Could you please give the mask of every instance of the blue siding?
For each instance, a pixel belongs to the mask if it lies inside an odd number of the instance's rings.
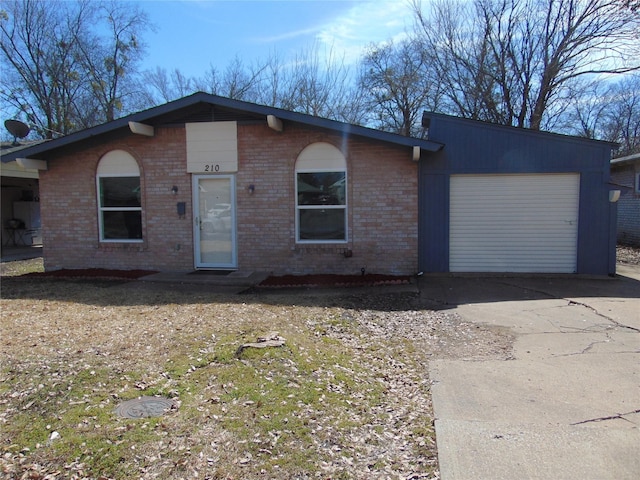
[[[428,174],[422,177],[419,204],[420,218],[429,218],[430,222],[420,222],[420,229],[419,233],[420,239],[419,262],[421,271],[436,272],[447,272],[449,268],[449,252],[448,248],[449,228],[449,186],[448,175],[439,174],[435,175]]]
[[[448,272],[449,233],[449,176],[453,174],[514,174],[537,173],[579,173],[581,178],[579,214],[577,273],[606,275],[615,271],[615,243],[611,243],[611,220],[616,210],[608,203],[609,181],[609,167],[612,145],[608,143],[560,135],[501,126],[440,115],[432,113],[429,134],[429,140],[446,144],[444,149],[437,153],[425,155],[420,163],[420,270],[428,272]]]
[[[600,172],[584,172],[581,176],[578,235],[578,259],[577,267],[579,273],[590,273],[609,274],[609,268],[609,231],[610,205],[608,199],[608,189]]]

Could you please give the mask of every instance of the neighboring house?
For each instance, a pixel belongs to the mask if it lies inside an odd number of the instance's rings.
[[[41,237],[39,207],[39,193],[38,170],[25,168],[14,161],[6,163],[2,162],[0,166],[0,177],[1,181],[0,192],[0,208],[1,242],[2,247],[24,246],[42,243]],[[20,144],[16,142],[1,142],[0,147],[0,158],[41,142],[24,142]]]
[[[618,204],[617,239],[619,243],[632,246],[640,246],[640,153],[613,159],[611,162],[611,182],[614,188],[618,188],[621,192]]]
[[[431,114],[428,138],[411,138],[265,106],[199,93],[6,156],[5,162],[23,156],[29,165],[39,168],[46,269],[94,267],[175,271],[214,269],[269,272],[273,274],[359,274],[363,272],[390,274],[457,271],[530,271],[608,274],[615,269],[615,206],[608,201],[611,144],[467,121]]]

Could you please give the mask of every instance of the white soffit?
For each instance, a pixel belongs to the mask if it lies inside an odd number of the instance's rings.
[[[575,273],[577,266],[577,247],[580,174],[478,175],[452,175],[450,179],[450,272],[514,272]]]
[[[0,163],[0,173],[2,176],[20,178],[26,178],[35,179],[39,178],[38,170],[33,169],[26,169],[18,165],[16,161],[5,163]]]
[[[238,171],[237,122],[203,122],[199,123],[186,123],[187,152],[187,172],[192,173],[234,173]]]
[[[27,170],[47,170],[48,168],[47,161],[43,160],[24,158],[17,158],[16,163],[21,167]]]

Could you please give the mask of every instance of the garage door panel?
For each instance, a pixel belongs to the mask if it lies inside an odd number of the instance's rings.
[[[579,174],[538,174],[534,175],[451,175],[450,194],[450,272],[547,272],[568,273],[576,271],[578,206],[579,196]]]

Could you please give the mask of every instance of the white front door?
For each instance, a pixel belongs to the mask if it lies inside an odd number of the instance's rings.
[[[237,268],[235,205],[235,177],[231,175],[193,175],[193,182],[195,261],[195,268],[232,269]]]

